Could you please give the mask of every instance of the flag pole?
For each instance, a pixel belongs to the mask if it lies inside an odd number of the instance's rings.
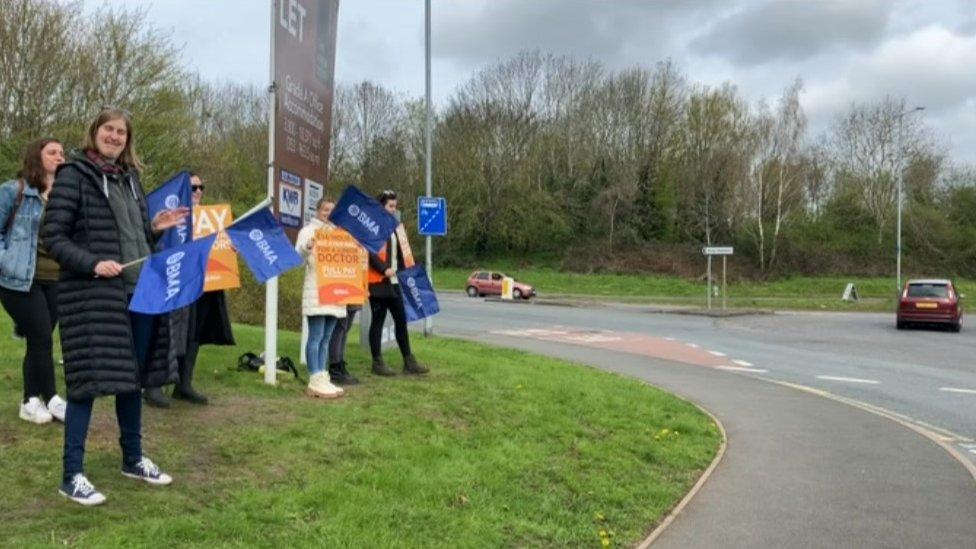
[[[237,218],[233,221],[226,227],[222,230],[225,230],[233,226],[239,222],[247,218],[265,208],[269,207],[272,202],[272,198],[268,196],[258,204]]]
[[[268,103],[268,130],[267,199],[269,202],[275,193],[274,174],[275,148],[275,124],[277,96],[276,92],[275,69],[275,24],[276,6],[281,0],[271,0],[270,5],[270,45]],[[278,277],[273,277],[265,283],[265,332],[264,359],[265,365],[264,380],[266,384],[276,385],[277,358],[278,291]]]

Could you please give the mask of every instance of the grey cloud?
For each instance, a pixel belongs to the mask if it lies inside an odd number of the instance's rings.
[[[777,0],[751,5],[732,14],[717,22],[703,35],[692,41],[691,48],[698,53],[721,56],[740,66],[758,64],[781,59],[796,61],[836,49],[867,49],[883,41],[893,9],[892,0],[870,0],[848,1],[844,0],[806,1]]]
[[[477,4],[470,2],[447,5],[434,12],[434,56],[468,66],[506,57],[522,49],[538,49],[547,52],[601,60],[612,66],[631,63],[635,51],[648,64],[668,56],[672,29],[667,23],[677,17],[686,16],[721,3],[716,0],[700,0],[689,2],[674,0],[658,2],[631,0],[608,2],[553,0],[497,0]]]

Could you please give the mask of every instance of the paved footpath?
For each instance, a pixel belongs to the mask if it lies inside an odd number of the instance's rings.
[[[557,357],[638,378],[692,400],[712,412],[725,426],[729,440],[725,456],[698,494],[652,546],[656,548],[833,548],[912,547],[976,548],[976,483],[970,473],[941,447],[917,433],[890,420],[820,396],[730,372],[604,349],[546,341],[443,328],[441,333]]]

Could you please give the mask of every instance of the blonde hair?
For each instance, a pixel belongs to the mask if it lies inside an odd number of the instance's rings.
[[[96,135],[99,128],[106,123],[118,119],[125,121],[127,137],[125,145],[118,159],[119,163],[125,167],[141,171],[144,167],[136,152],[134,142],[135,138],[132,126],[130,114],[125,110],[114,107],[103,107],[90,126],[83,144],[83,149],[98,151],[96,144]]]

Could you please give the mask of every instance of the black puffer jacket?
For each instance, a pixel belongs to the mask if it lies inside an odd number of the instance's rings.
[[[127,306],[127,299],[122,277],[95,278],[94,267],[101,260],[122,261],[118,226],[103,188],[103,175],[100,169],[80,154],[60,167],[48,201],[42,233],[50,254],[61,266],[58,300],[58,310],[68,398],[74,400],[136,391],[143,387],[154,387],[174,382],[176,378],[176,349],[169,336],[169,322],[164,316],[157,317],[152,349],[144,372],[140,372],[136,361]],[[136,171],[117,177],[129,178],[140,202],[147,239],[153,242],[145,196]]]

